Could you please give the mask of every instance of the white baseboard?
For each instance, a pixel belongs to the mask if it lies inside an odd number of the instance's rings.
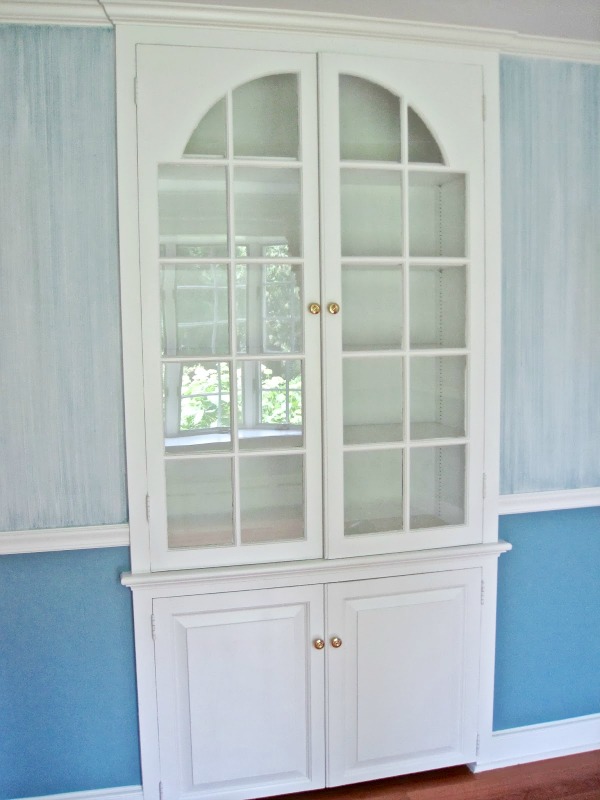
[[[493,732],[487,750],[472,768],[475,773],[493,769],[600,749],[600,713],[581,717]]]
[[[126,786],[95,790],[66,793],[27,798],[27,800],[143,800],[143,791],[141,786]]]

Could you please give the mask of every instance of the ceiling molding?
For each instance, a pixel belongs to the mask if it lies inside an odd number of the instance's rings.
[[[108,18],[99,0],[61,0],[57,2],[44,0],[0,0],[0,23],[12,23],[46,25],[89,26],[100,26],[109,27],[113,24]]]
[[[427,23],[363,16],[277,9],[230,7],[200,4],[192,0],[60,0],[56,2],[45,0],[4,0],[0,4],[0,22],[16,22],[32,24],[97,25],[152,25],[197,26],[210,28],[302,33],[331,36],[340,36],[444,44],[451,46],[489,49],[499,53],[600,63],[600,43],[593,41],[521,34],[515,31],[457,25]]]

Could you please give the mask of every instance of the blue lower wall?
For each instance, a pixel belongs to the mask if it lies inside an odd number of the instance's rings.
[[[500,537],[512,543],[514,549],[500,558],[499,576],[494,731],[590,714],[600,713],[600,508],[507,516],[500,520]]]
[[[127,785],[140,785],[140,776],[131,595],[119,582],[119,574],[129,568],[128,548],[107,549],[5,556],[0,559],[0,793],[0,800]]]

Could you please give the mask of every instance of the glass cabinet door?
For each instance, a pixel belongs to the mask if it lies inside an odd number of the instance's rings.
[[[152,567],[157,569],[262,562],[321,556],[320,338],[319,319],[307,311],[310,303],[319,299],[316,97],[316,60],[311,56],[144,46],[138,60],[138,118],[140,131],[158,132],[140,140],[140,191],[142,292],[146,300],[143,318]],[[210,86],[201,78],[219,62],[224,69]],[[169,81],[160,82],[167,61]]]
[[[329,491],[326,513],[329,555],[368,554],[481,541],[481,518],[474,490],[482,463],[482,444],[477,433],[482,407],[482,335],[468,306],[483,304],[483,242],[475,208],[482,207],[481,121],[472,108],[481,76],[472,73],[465,85],[437,65],[326,55],[320,61],[321,114],[329,123],[321,129],[323,159],[324,267],[325,303],[335,302],[335,313],[325,314],[325,390]],[[456,129],[465,130],[463,142],[453,134]]]

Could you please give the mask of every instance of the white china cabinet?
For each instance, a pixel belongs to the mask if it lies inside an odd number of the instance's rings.
[[[493,610],[482,605],[484,581],[494,591],[496,557],[502,550],[484,507],[486,449],[485,414],[494,419],[495,399],[486,404],[486,268],[490,287],[490,206],[483,98],[495,68],[490,56],[396,42],[259,31],[125,26],[118,34],[120,209],[133,573],[122,578],[134,595],[144,790],[146,798],[253,798],[475,761],[482,697],[489,688],[490,634]]]

